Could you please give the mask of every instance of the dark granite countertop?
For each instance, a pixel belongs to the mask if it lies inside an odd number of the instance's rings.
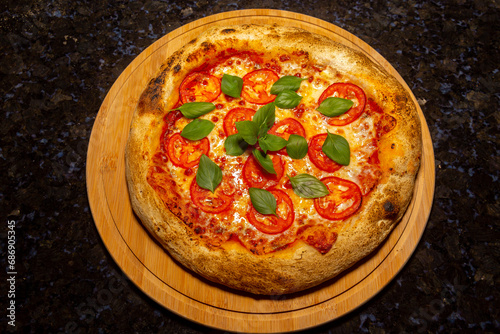
[[[297,1],[253,0],[185,1],[41,1],[9,0],[0,5],[0,101],[2,109],[0,156],[1,211],[0,248],[2,269],[0,331],[94,333],[160,332],[165,333],[223,333],[186,320],[159,306],[126,279],[103,245],[93,221],[87,198],[85,174],[87,145],[100,104],[116,79],[131,61],[158,38],[191,21],[224,11],[255,8],[281,9],[313,16],[335,24],[364,40],[389,61],[408,83],[423,109],[432,136],[436,162],[436,188],[434,202],[426,230],[413,256],[395,279],[374,298],[350,314],[312,330],[317,333],[480,332],[500,332],[500,204],[499,200],[500,140],[499,136],[500,104],[500,4],[497,0],[411,1],[331,1],[303,0]],[[7,249],[11,230],[15,231],[15,286],[10,285]],[[11,300],[15,301],[15,327],[9,326],[8,309]],[[7,297],[12,286],[16,296]]]

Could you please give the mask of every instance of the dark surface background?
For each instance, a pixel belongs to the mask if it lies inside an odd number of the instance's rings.
[[[281,9],[306,14],[332,23],[363,39],[389,61],[407,82],[423,109],[432,136],[436,161],[436,192],[428,226],[416,251],[400,274],[373,299],[349,315],[310,331],[319,333],[478,332],[500,332],[499,256],[500,212],[498,183],[500,162],[499,117],[500,5],[498,1],[331,1],[219,0],[216,5],[211,1],[27,1],[2,1],[0,9],[0,101],[2,112],[0,127],[1,275],[1,331],[95,333],[161,332],[166,333],[221,333],[186,320],[157,305],[125,278],[101,242],[88,205],[85,175],[87,145],[99,107],[112,84],[131,61],[158,38],[185,24],[202,17],[230,10],[257,8]],[[8,224],[13,220],[16,239],[15,328],[7,324],[7,295],[10,284],[6,284]]]

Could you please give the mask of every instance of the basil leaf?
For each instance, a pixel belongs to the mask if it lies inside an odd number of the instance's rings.
[[[284,90],[278,94],[274,102],[277,107],[284,109],[290,109],[294,108],[299,105],[300,101],[301,101],[302,97],[292,90],[286,89]]]
[[[273,163],[269,155],[266,155],[260,151],[256,149],[255,148],[252,152],[257,161],[261,167],[265,169],[268,173],[275,174],[277,174],[274,168]]]
[[[350,161],[350,149],[349,144],[345,138],[339,135],[328,133],[324,143],[323,142],[322,150],[329,158],[342,165],[349,165]]]
[[[238,156],[244,153],[244,152],[248,146],[248,145],[239,134],[234,134],[227,137],[224,143],[226,154],[233,156]]]
[[[185,126],[181,133],[181,136],[187,139],[192,140],[199,140],[207,136],[213,129],[215,125],[214,123],[208,120],[200,119],[196,119],[191,122]]]
[[[221,89],[223,93],[232,97],[236,98],[240,98],[242,88],[243,84],[243,79],[237,76],[227,75],[229,74],[224,74],[221,81]]]
[[[304,174],[299,174],[293,177],[287,176],[290,180],[291,184],[296,195],[303,198],[318,198],[323,197],[329,194],[329,191],[325,184],[315,177],[311,175],[303,173]]]
[[[303,80],[308,80],[305,78],[301,78],[294,76],[283,76],[275,82],[271,88],[270,93],[276,95],[286,89],[294,91],[297,91],[300,87],[300,85]]]
[[[262,136],[266,134],[268,130],[272,127],[275,121],[275,106],[274,101],[270,103],[265,105],[258,109],[251,120],[258,125],[259,132],[258,130],[258,136]]]
[[[259,129],[256,123],[252,121],[240,121],[235,123],[235,125],[238,131],[238,133],[248,144],[253,145],[257,143],[258,133]]]
[[[205,114],[215,109],[216,108],[214,104],[209,102],[188,102],[175,109],[171,109],[174,110],[180,110],[184,117],[192,119],[192,118],[196,118]]]
[[[288,141],[283,138],[275,135],[269,134],[267,134],[263,137],[259,137],[258,141],[261,149],[266,153],[268,152],[266,151],[277,151],[283,148],[287,145]]]
[[[222,182],[222,172],[219,166],[212,161],[209,157],[204,154],[202,154],[196,176],[196,181],[198,185],[202,188],[209,190],[213,193],[218,185]]]
[[[264,215],[268,214],[272,214],[278,217],[276,210],[277,205],[276,198],[269,191],[262,189],[250,187],[249,190],[250,197],[252,204],[256,211]]]
[[[319,111],[324,115],[330,117],[339,116],[345,113],[351,108],[354,103],[352,100],[335,97],[329,97],[322,101],[320,105],[317,109]]]
[[[308,146],[307,142],[305,138],[299,135],[293,134],[291,134],[288,140],[288,142],[286,148],[287,154],[293,159],[300,159],[304,158],[308,151]]]

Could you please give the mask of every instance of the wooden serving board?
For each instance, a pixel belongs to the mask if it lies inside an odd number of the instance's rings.
[[[279,332],[294,331],[312,327],[340,317],[366,302],[391,281],[402,268],[415,249],[425,228],[432,204],[435,180],[433,148],[429,131],[421,110],[406,83],[388,62],[367,44],[351,34],[331,24],[309,16],[284,11],[263,9],[237,11],[218,14],[192,22],[164,36],[141,53],[123,72],[109,91],[98,113],[90,140],[87,161],[87,186],[90,205],[97,228],[106,247],[119,266],[138,287],[157,302],[172,311],[193,321],[218,329],[242,332]],[[125,174],[124,151],[132,116],[140,95],[147,83],[155,74],[168,56],[212,25],[229,25],[243,23],[277,24],[287,26],[296,26],[327,37],[361,51],[396,77],[408,91],[417,105],[423,131],[423,157],[413,199],[404,217],[387,239],[374,253],[340,276],[315,288],[289,295],[262,297],[236,291],[212,283],[186,270],[171,258],[146,231],[133,213],[126,184]]]

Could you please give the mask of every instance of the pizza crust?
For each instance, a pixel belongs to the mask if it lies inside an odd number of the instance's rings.
[[[396,79],[361,53],[325,38],[294,27],[242,25],[241,26],[217,27],[206,32],[173,54],[162,67],[157,77],[152,80],[142,95],[133,118],[126,148],[126,174],[132,206],[137,215],[152,236],[156,238],[172,257],[191,270],[212,281],[233,288],[257,294],[284,294],[303,290],[317,285],[334,277],[368,255],[381,244],[403,215],[411,199],[421,154],[421,131],[416,108],[409,95]],[[345,75],[353,77],[351,81],[361,87],[380,104],[385,111],[397,119],[397,126],[379,142],[381,166],[384,173],[376,189],[371,192],[356,215],[348,219],[331,250],[322,256],[316,249],[301,241],[297,241],[289,248],[263,255],[255,255],[236,242],[228,242],[219,247],[209,247],[176,216],[166,208],[160,197],[146,180],[150,161],[158,146],[162,118],[178,99],[178,86],[187,73],[220,51],[229,47],[275,53],[280,51],[300,50],[307,51],[313,60],[321,64],[327,63]]]

